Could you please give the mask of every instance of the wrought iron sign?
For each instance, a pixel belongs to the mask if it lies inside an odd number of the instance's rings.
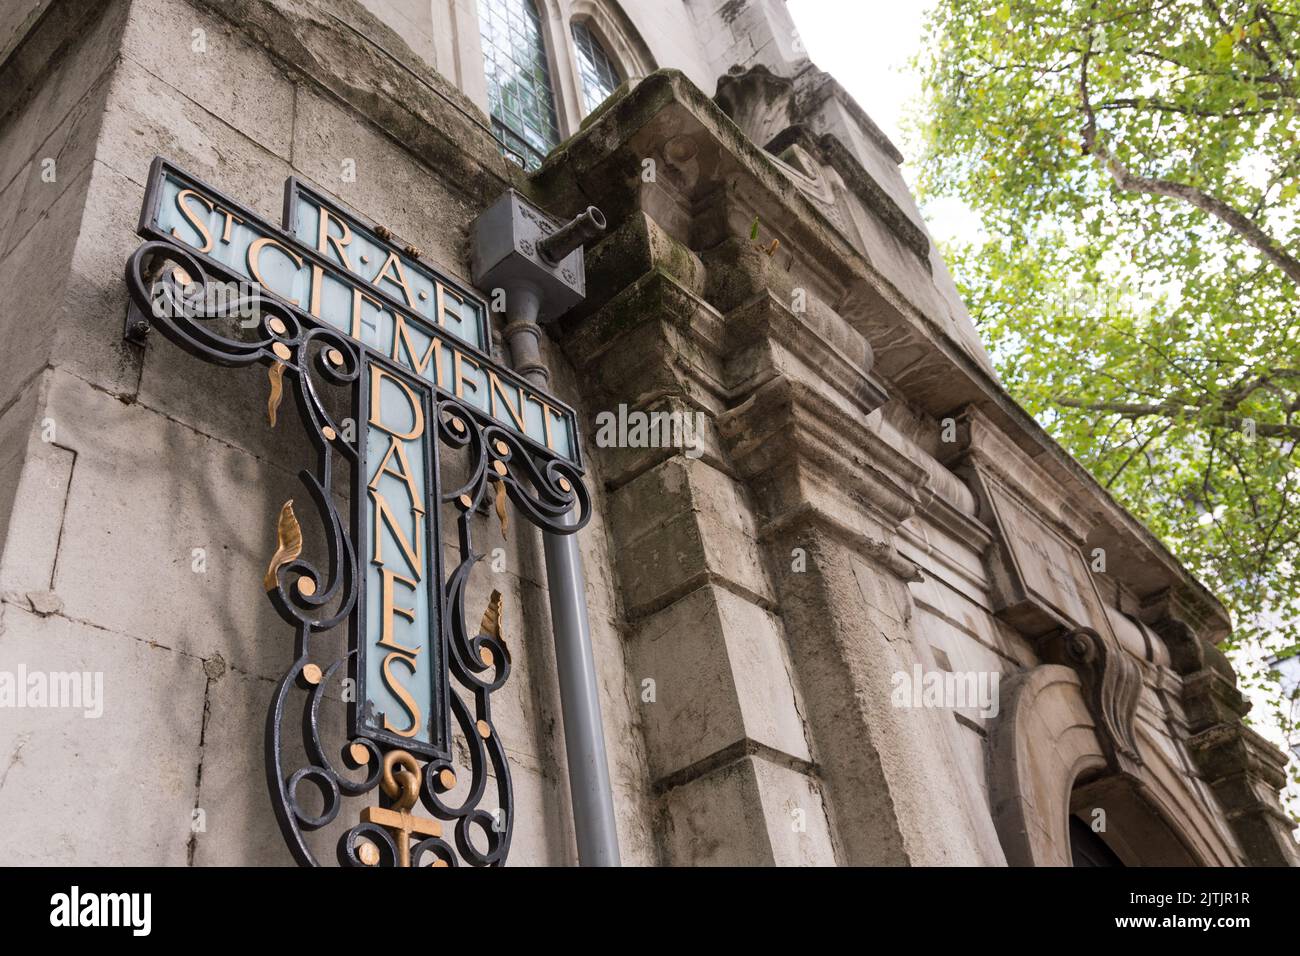
[[[286,185],[283,228],[277,228],[160,157],[152,165],[138,232],[146,240],[127,262],[127,337],[140,342],[151,326],[190,354],[221,366],[267,366],[270,426],[288,384],[315,454],[314,467],[300,473],[325,534],[324,565],[308,559],[293,501],[284,503],[277,520],[278,545],[263,582],[277,613],[296,630],[295,658],[278,683],[268,717],[265,747],[269,789],[280,827],[293,854],[305,866],[320,862],[307,835],[336,821],[347,798],[379,796],[339,838],[334,852],[342,865],[501,865],[507,857],[514,820],[509,766],[492,717],[491,698],[508,678],[511,657],[500,635],[501,596],[494,591],[476,629],[467,625],[467,585],[476,561],[471,518],[480,507],[493,506],[504,533],[510,503],[530,522],[553,533],[573,533],[591,517],[572,409],[491,359],[491,326],[481,297],[426,264],[418,251],[293,178]],[[322,709],[344,675],[351,679],[345,733],[334,748],[326,743]],[[284,732],[295,687],[302,693],[301,740]],[[459,553],[444,554],[442,516],[455,515]],[[325,638],[346,627],[345,652],[328,660]],[[351,513],[345,522],[334,502],[346,494]],[[307,805],[305,784],[319,791],[318,808]]]

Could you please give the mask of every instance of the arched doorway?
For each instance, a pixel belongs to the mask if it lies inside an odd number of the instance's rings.
[[[1192,867],[1207,865],[1201,852],[1191,846],[1191,840],[1158,804],[1154,795],[1147,794],[1141,783],[1106,774],[1086,783],[1076,783],[1070,799],[1071,820],[1088,821],[1083,827],[1091,834],[1125,866],[1163,866]],[[1075,845],[1073,827],[1071,833],[1072,851]]]
[[[1170,743],[1139,723],[1135,729],[1144,760],[1136,774],[1117,774],[1107,761],[1074,669],[1060,665],[1042,665],[1013,676],[1002,684],[1001,714],[990,736],[989,767],[990,800],[995,826],[1010,866],[1070,866],[1076,864],[1076,848],[1094,860],[1109,859],[1108,853],[1125,866],[1191,866],[1240,864],[1239,852],[1185,772],[1166,752]],[[1076,819],[1084,825],[1081,832],[1070,822]]]
[[[1123,862],[1092,827],[1077,816],[1072,815],[1069,820],[1069,831],[1072,866],[1077,868],[1098,867],[1125,867]]]

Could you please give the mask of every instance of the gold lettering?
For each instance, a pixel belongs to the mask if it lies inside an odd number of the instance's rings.
[[[354,271],[349,261],[344,247],[351,242],[352,236],[350,228],[344,220],[333,217],[330,211],[322,206],[318,206],[319,216],[318,238],[317,251],[328,256],[328,249],[332,245],[342,265],[349,271]],[[331,222],[337,223],[342,231],[340,236],[333,235],[328,229]]]
[[[317,264],[312,264],[311,293],[310,306],[309,310],[312,315],[318,318],[320,317],[320,304],[324,273],[323,267]]]
[[[439,282],[437,288],[437,316],[438,324],[445,326],[444,315],[446,308],[446,301],[449,297],[459,306],[463,306],[466,300],[450,289],[447,289]],[[458,323],[464,320],[461,313],[457,311],[452,313]]]
[[[267,246],[274,246],[301,269],[303,263],[301,258],[274,238],[270,237],[260,237],[250,244],[247,254],[248,269],[253,278],[261,285],[269,290],[274,291],[271,287],[263,278],[260,271],[260,259],[261,251]],[[287,299],[291,304],[298,305],[299,301],[295,299]]]
[[[414,536],[415,540],[414,549],[394,515],[385,497],[372,486],[369,492],[375,507],[374,514],[374,544],[372,562],[383,567],[384,563],[382,552],[383,528],[386,523],[393,537],[400,548],[415,576],[416,582],[422,577],[423,559],[422,517],[424,512],[411,509],[416,515]],[[390,591],[392,585],[386,584]]]
[[[519,389],[520,397],[518,408],[513,405],[504,387],[495,372],[488,370],[489,387],[490,413],[493,417],[501,418],[497,413],[497,396],[500,396],[516,426],[520,432],[527,434],[523,415],[524,401],[524,394],[522,388]]]
[[[390,667],[394,660],[407,666],[413,675],[417,672],[414,661],[396,652],[387,655],[382,666],[382,672],[385,683],[393,695],[401,701],[411,720],[410,726],[403,731],[390,722],[388,715],[384,715],[383,728],[401,737],[414,737],[419,730],[420,720],[420,709],[408,690],[391,674]]]
[[[424,430],[423,406],[418,395],[401,380],[378,365],[371,365],[370,419],[369,423],[402,440],[414,440],[419,439]],[[413,426],[410,432],[403,433],[383,423],[381,417],[381,382],[386,378],[401,388],[406,396],[413,414]]]
[[[383,309],[380,302],[364,294],[359,287],[352,286],[351,333],[352,337],[361,340],[361,308],[363,300],[378,308]]]
[[[441,364],[440,360],[442,341],[435,336],[431,336],[431,342],[422,359],[416,359],[414,349],[411,343],[404,316],[395,312],[394,334],[391,357],[394,361],[402,363],[400,352],[403,345],[407,355],[406,364],[422,376],[431,359],[434,364],[435,379],[438,385],[442,385]]]
[[[401,259],[396,252],[390,252],[380,271],[372,281],[372,285],[378,287],[381,280],[385,279],[401,286],[408,306],[415,307],[414,297],[404,272]],[[394,270],[394,275],[389,275],[390,265]]]
[[[214,205],[209,199],[192,189],[184,189],[179,192],[176,198],[176,206],[195,230],[203,237],[204,245],[197,250],[202,253],[209,253],[213,247],[213,240],[205,222],[199,218],[197,213],[189,206],[185,202],[186,197],[193,196],[206,206],[209,212],[214,211]],[[177,239],[182,238],[174,226],[170,234]]]
[[[472,390],[478,392],[478,384],[474,381],[465,377],[463,368],[463,364],[467,364],[473,367],[476,372],[481,368],[472,360],[464,356],[458,349],[453,351],[454,361],[454,391],[457,398],[465,399],[463,385],[469,385]]]
[[[555,450],[554,439],[551,423],[551,416],[553,416],[558,420],[564,420],[547,402],[540,398],[536,398],[543,411],[544,434],[546,447],[551,450]]]
[[[244,221],[230,211],[225,209],[219,209],[224,217],[224,225],[222,235],[222,241],[225,245],[230,243],[233,222],[237,222],[242,225]]]
[[[399,581],[413,589],[418,588],[418,582],[393,572],[385,567],[381,567],[380,572],[382,581],[381,636],[378,644],[414,658],[420,653],[422,645],[412,648],[398,644],[393,637],[393,615],[397,613],[413,623],[416,616],[414,609],[394,606],[393,581]]]
[[[377,489],[380,475],[385,473],[397,478],[406,485],[411,503],[411,510],[423,515],[424,511],[404,446],[396,437],[391,437],[390,446],[368,486],[372,490]],[[389,468],[389,463],[396,455],[401,470]]]

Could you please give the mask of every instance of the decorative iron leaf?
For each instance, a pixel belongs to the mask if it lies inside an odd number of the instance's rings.
[[[274,428],[277,421],[277,411],[283,396],[283,384],[282,380],[286,365],[282,362],[275,362],[268,370],[268,376],[270,383],[270,393],[268,399],[268,418],[270,426]]]
[[[289,499],[282,507],[277,524],[278,549],[272,558],[264,579],[264,588],[269,591],[275,588],[277,583],[277,572],[280,567],[296,559],[302,552],[302,536],[301,529],[293,509],[293,500]]]
[[[499,520],[503,539],[506,535],[508,526],[507,499],[507,493],[504,481],[497,481],[495,493],[495,509]]]
[[[496,639],[501,640],[500,630],[502,615],[502,596],[499,590],[494,589],[490,596],[488,604],[480,624],[480,632]]]

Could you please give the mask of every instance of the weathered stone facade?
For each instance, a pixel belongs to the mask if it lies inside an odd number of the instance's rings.
[[[268,806],[261,751],[266,709],[292,640],[260,590],[279,504],[297,494],[307,448],[292,418],[267,428],[265,375],[210,367],[161,341],[123,340],[124,278],[151,158],[159,153],[273,220],[285,177],[298,176],[423,249],[429,261],[469,282],[469,223],[512,185],[558,217],[599,205],[610,230],[587,254],[587,299],[542,343],[555,393],[578,408],[596,515],[580,537],[624,864],[1070,864],[1069,817],[1105,812],[1104,842],[1127,864],[1294,864],[1295,846],[1277,802],[1284,758],[1240,722],[1245,706],[1217,643],[1229,630],[1225,610],[1003,392],[899,172],[900,155],[836,82],[803,58],[780,0],[542,3],[563,141],[531,175],[506,159],[490,131],[474,0],[112,0],[23,0],[0,12],[0,331],[0,670],[103,672],[103,717],[65,709],[0,709],[0,810],[7,863],[280,864],[290,861]],[[515,669],[496,716],[516,781],[513,864],[569,864],[575,857],[544,569],[536,530],[511,523],[503,567],[474,579],[472,606],[501,590]],[[596,415],[619,408],[703,414],[699,448],[599,447]],[[590,22],[629,81],[585,119],[565,23]],[[1000,675],[997,708],[898,706],[899,678],[923,674]]]

